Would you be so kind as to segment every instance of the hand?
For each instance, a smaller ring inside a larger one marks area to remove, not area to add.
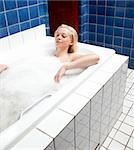
[[[63,75],[64,75],[66,71],[66,67],[64,66],[62,66],[56,74],[54,78],[55,82],[57,82],[58,83],[61,79]]]
[[[0,73],[7,69],[8,67],[8,66],[4,64],[0,64]]]

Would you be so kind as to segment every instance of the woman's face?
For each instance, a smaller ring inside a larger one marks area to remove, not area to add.
[[[72,46],[72,37],[69,33],[69,31],[65,28],[59,28],[56,32],[55,36],[56,46],[57,49],[64,49],[64,50],[68,49],[71,44]]]

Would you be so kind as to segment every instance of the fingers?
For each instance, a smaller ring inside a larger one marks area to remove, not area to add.
[[[63,76],[59,73],[57,73],[54,78],[55,82],[59,83],[62,77]]]
[[[0,73],[7,69],[9,67],[7,65],[3,64],[1,64],[0,67]]]

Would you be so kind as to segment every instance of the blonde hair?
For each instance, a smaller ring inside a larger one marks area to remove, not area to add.
[[[77,47],[78,35],[75,29],[72,27],[68,25],[63,24],[61,25],[60,25],[54,33],[54,36],[56,36],[56,31],[57,33],[58,29],[63,28],[67,29],[70,34],[70,37],[72,37],[72,43],[74,44],[70,45],[70,46],[68,50],[68,53],[73,53],[77,51]]]

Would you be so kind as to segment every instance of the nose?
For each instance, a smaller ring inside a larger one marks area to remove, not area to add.
[[[61,39],[61,35],[58,35],[57,39],[60,40]]]

